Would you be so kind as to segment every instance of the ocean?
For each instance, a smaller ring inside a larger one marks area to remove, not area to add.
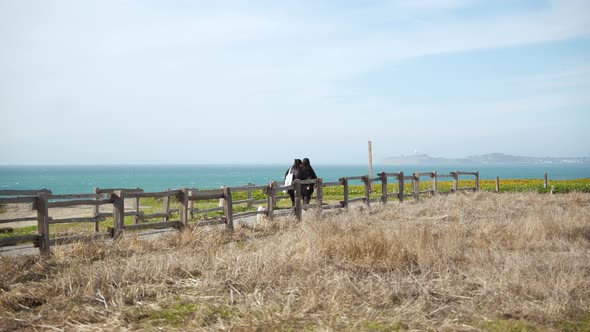
[[[248,184],[264,185],[272,181],[282,181],[284,173],[290,165],[283,165],[124,165],[92,166],[0,166],[0,190],[13,189],[50,189],[55,194],[69,194],[92,193],[95,187],[106,188],[141,188],[147,191],[160,191],[185,187],[189,188],[210,189],[225,186],[236,186]],[[380,172],[402,172],[410,174],[414,172],[429,172],[448,173],[453,170],[473,172],[480,171],[480,179],[495,179],[496,175],[503,179],[541,179],[547,171],[549,179],[565,179],[590,178],[590,164],[547,164],[545,165],[478,165],[445,167],[437,166],[405,166],[401,167],[377,165],[373,166],[373,176]],[[359,165],[313,165],[317,175],[325,181],[337,181],[340,177],[368,175],[368,166]]]

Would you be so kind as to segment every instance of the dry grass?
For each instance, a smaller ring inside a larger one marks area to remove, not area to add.
[[[432,197],[416,203],[395,203],[333,215],[327,214],[320,219],[312,212],[306,213],[302,223],[287,220],[240,227],[232,234],[219,230],[204,229],[166,236],[150,241],[127,239],[115,244],[82,244],[55,248],[54,256],[45,262],[33,257],[0,257],[0,330],[138,330],[360,330],[379,331],[412,329],[455,330],[589,330],[590,324],[590,194],[575,193],[559,195],[478,193]]]

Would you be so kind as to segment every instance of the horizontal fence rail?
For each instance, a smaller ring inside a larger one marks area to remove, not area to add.
[[[23,217],[0,220],[0,224],[24,221],[37,221],[37,234],[4,237],[0,239],[0,247],[25,243],[33,243],[43,255],[49,254],[51,246],[82,241],[91,241],[120,238],[124,232],[151,229],[198,227],[224,224],[229,231],[233,230],[235,220],[242,218],[257,217],[263,216],[272,221],[275,215],[294,214],[296,219],[300,221],[303,210],[308,209],[328,210],[333,209],[345,209],[354,203],[360,202],[369,207],[372,202],[386,204],[392,197],[400,202],[409,197],[416,199],[425,194],[445,194],[465,190],[479,191],[479,172],[454,171],[447,174],[439,174],[435,172],[423,172],[410,174],[382,172],[372,179],[369,175],[343,177],[337,181],[325,182],[321,179],[295,180],[290,185],[274,182],[264,185],[251,184],[203,190],[195,188],[185,188],[146,193],[142,188],[95,188],[94,193],[70,194],[53,194],[49,189],[29,190],[0,190],[0,204],[30,204],[37,213],[36,217]],[[49,226],[66,223],[94,223],[95,234],[58,237],[50,237]],[[94,208],[94,213],[89,216],[66,218],[54,218],[49,215],[50,208],[70,208],[75,206],[88,206]],[[162,212],[150,213],[140,211],[139,198],[151,198],[162,200]],[[343,191],[342,199],[336,204],[323,201],[323,187],[342,187]],[[453,184],[449,192],[440,192],[437,186],[438,178],[452,178]],[[313,187],[315,200],[304,204],[302,190],[303,186]],[[290,209],[278,208],[277,203],[281,200],[290,198],[285,192],[293,193],[293,203]],[[363,194],[359,197],[351,198],[350,183],[363,185]],[[459,187],[460,177],[474,177],[474,187]],[[99,223],[103,222],[112,217],[112,226],[107,228],[107,232],[99,232]],[[427,177],[432,184],[429,190],[420,190],[420,181]],[[381,195],[371,197],[373,190],[373,184],[381,181]],[[261,204],[256,211],[234,211],[238,205],[250,209],[256,204]],[[237,200],[233,199],[233,193],[246,193],[246,198]],[[264,199],[257,199],[253,197],[254,190],[262,194]],[[102,212],[100,206],[112,207],[112,212]],[[133,224],[125,224],[125,216],[133,218]],[[179,208],[170,209],[171,198]],[[196,214],[202,218],[189,224]],[[195,202],[206,203],[200,208],[195,207]],[[394,191],[390,190],[389,184],[394,185]],[[209,203],[216,206],[208,207]]]

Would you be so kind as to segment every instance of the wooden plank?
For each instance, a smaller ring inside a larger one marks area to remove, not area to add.
[[[131,230],[152,229],[159,229],[168,228],[179,227],[180,225],[180,221],[178,220],[173,220],[175,221],[170,221],[151,223],[146,223],[129,225],[125,225],[124,228],[126,230]]]
[[[342,186],[341,185],[343,184],[339,181],[335,182],[323,182],[323,187]]]
[[[384,176],[391,177],[397,177],[401,174],[399,173],[391,173],[383,172],[381,173],[386,175]]]
[[[84,205],[89,205],[93,206],[98,205],[112,204],[114,200],[110,199],[107,199],[103,200],[77,200],[67,201],[49,202],[48,204],[48,208],[66,207]]]
[[[144,190],[140,188],[96,188],[96,193],[111,194],[115,192],[116,191],[122,191],[126,193],[140,192],[144,192]]]
[[[57,219],[53,219],[49,220],[49,224],[58,224],[66,223],[87,222],[100,222],[106,220],[106,218],[104,217],[81,217],[79,218],[73,218]]]
[[[0,238],[0,247],[1,247],[18,244],[29,242],[37,242],[39,238],[39,235],[24,235],[20,236],[15,236]]]
[[[342,206],[346,208],[348,207],[349,195],[348,178],[346,177],[342,178],[339,180],[342,182],[343,188],[343,197]]]
[[[48,199],[66,199],[85,198],[100,198],[103,196],[100,194],[61,194],[59,195],[50,195],[49,194]]]
[[[213,193],[209,193],[198,191],[200,192],[194,193],[196,194],[188,198],[191,200],[203,200],[222,199],[223,197],[223,193],[219,192]]]
[[[431,177],[433,176],[433,172],[417,172],[419,173],[415,173],[414,172],[415,176],[421,177],[426,176]]]
[[[168,190],[170,191],[154,192],[130,192],[132,193],[125,192],[125,197],[128,198],[155,198],[166,197],[175,196],[179,194],[180,190]]]
[[[368,177],[368,175],[364,175],[362,176],[358,176],[346,177],[349,181],[352,180],[364,180],[362,179]]]
[[[41,189],[39,190],[0,190],[0,196],[35,196],[40,193],[44,193],[51,194],[51,190],[45,189]]]
[[[317,182],[317,179],[308,179],[306,180],[300,180],[300,184],[302,185],[307,184],[314,184],[314,186]]]
[[[140,216],[139,219],[143,220],[153,218],[172,217],[173,214],[169,212],[170,213],[156,213],[144,215]]]
[[[22,218],[18,218],[6,219],[0,220],[0,224],[15,222],[28,221],[34,221],[38,219],[35,217],[20,217]]]
[[[457,171],[456,173],[459,175],[476,175],[476,172],[471,172]]]
[[[144,214],[144,212],[140,211],[139,212],[135,211],[128,211],[124,213],[125,218],[127,216],[143,216]],[[112,217],[114,213],[110,212],[100,212],[97,217]]]
[[[245,192],[255,190],[263,190],[267,188],[267,186],[266,185],[262,186],[248,185],[244,186],[237,186],[233,187],[231,186],[229,187],[232,192]]]
[[[50,245],[62,245],[74,243],[79,242],[90,242],[102,240],[111,238],[111,233],[97,233],[99,234],[85,235],[76,235],[64,237],[61,237],[50,239]]]
[[[193,209],[193,213],[201,214],[210,212],[219,211],[223,211],[223,207],[213,207],[215,208],[199,209]]]
[[[323,180],[322,178],[318,178],[317,181],[316,196],[316,202],[319,208],[321,214],[323,203]]]
[[[34,196],[30,197],[18,197],[4,198],[0,198],[0,204],[20,203],[33,203],[36,201],[36,197]]]

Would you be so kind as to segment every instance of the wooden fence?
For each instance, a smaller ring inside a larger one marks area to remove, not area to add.
[[[235,220],[264,214],[269,220],[273,220],[275,216],[287,213],[294,213],[296,219],[300,221],[303,209],[315,208],[319,211],[338,208],[347,208],[355,202],[360,202],[369,206],[374,203],[386,204],[392,197],[402,202],[409,197],[418,200],[421,195],[439,194],[436,181],[440,178],[452,178],[453,184],[450,193],[463,190],[479,191],[479,172],[454,172],[447,174],[439,174],[435,172],[406,175],[402,172],[396,173],[379,172],[378,177],[371,178],[367,175],[344,177],[334,182],[323,182],[322,178],[311,180],[295,180],[291,185],[287,186],[274,182],[261,186],[250,184],[245,186],[225,187],[219,189],[205,190],[184,188],[159,192],[147,192],[139,188],[96,188],[92,194],[71,194],[53,195],[50,190],[0,190],[0,204],[15,203],[29,203],[37,213],[36,217],[17,218],[0,220],[0,224],[22,221],[37,220],[37,234],[5,237],[0,239],[0,247],[24,243],[33,243],[43,255],[49,254],[51,246],[83,241],[91,241],[103,239],[118,239],[127,231],[151,229],[176,228],[180,230],[189,227],[194,227],[225,224],[228,230],[233,230]],[[58,237],[50,237],[49,226],[54,224],[79,223],[94,223],[95,234]],[[56,219],[49,216],[50,208],[65,208],[75,206],[94,206],[94,216]],[[146,214],[139,209],[139,198],[161,198],[163,203],[161,213]],[[323,188],[341,186],[343,190],[342,200],[335,204],[328,204],[323,201]],[[295,195],[295,205],[290,209],[277,209],[277,202],[288,197],[278,194],[288,190],[293,190]],[[315,185],[315,203],[303,204],[301,185]],[[364,191],[362,197],[350,198],[349,185],[355,181],[363,183]],[[209,213],[215,211],[223,211],[223,217],[201,220],[194,223],[189,222],[196,215]],[[266,205],[265,209],[235,213],[234,206],[245,204],[250,207],[255,204]],[[220,200],[221,205],[213,208],[195,208],[194,202]],[[459,176],[474,176],[474,187],[459,187]],[[371,183],[381,182],[382,193],[380,197],[371,198]],[[106,232],[99,232],[99,223],[105,221],[107,217],[113,217],[113,226],[108,228]],[[432,184],[431,189],[419,191],[420,179],[429,177]],[[266,197],[259,200],[252,198],[252,193],[255,189],[262,191]],[[247,198],[242,200],[233,200],[232,195],[238,192],[247,192]],[[398,192],[388,192],[388,183],[398,183]],[[170,198],[174,198],[179,204],[179,209],[170,209]],[[101,212],[99,208],[104,205],[112,206],[112,212],[107,213]],[[131,211],[125,211],[126,200],[134,202]],[[133,223],[125,225],[124,220],[125,216],[133,216]],[[405,187],[408,180],[410,184],[410,194],[405,194]],[[154,222],[144,222],[158,217],[162,220]],[[169,220],[177,215],[177,220]]]

